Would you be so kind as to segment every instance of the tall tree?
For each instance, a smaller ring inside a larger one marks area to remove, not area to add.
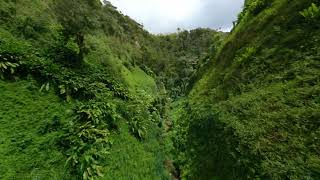
[[[85,52],[85,33],[91,29],[97,26],[98,22],[98,18],[97,11],[101,8],[101,4],[99,0],[55,0],[54,6],[54,10],[56,14],[58,20],[64,28],[64,34],[67,41],[71,38],[75,38],[76,43],[78,44],[79,50],[79,58],[82,62]]]

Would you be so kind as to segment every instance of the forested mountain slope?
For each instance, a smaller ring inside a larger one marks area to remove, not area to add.
[[[145,53],[141,47],[147,47],[157,52],[154,56],[165,58],[161,50],[156,50],[157,46],[151,46],[156,40],[136,22],[118,12],[112,5],[102,6],[99,1],[41,0],[5,0],[0,2],[0,118],[1,125],[0,132],[0,179],[124,179],[128,177],[135,179],[168,179],[169,175],[165,170],[163,163],[165,158],[161,146],[162,119],[160,102],[161,86],[157,87],[156,80],[140,68]],[[161,58],[157,58],[157,63],[162,63]]]
[[[163,50],[168,56],[169,60],[165,69],[159,72],[158,75],[164,83],[166,88],[169,92],[169,96],[176,99],[177,98],[183,96],[188,93],[193,84],[200,73],[204,71],[205,67],[209,62],[210,58],[216,53],[217,49],[222,42],[227,33],[219,32],[209,29],[198,28],[190,31],[184,30],[183,31],[179,30],[179,32],[171,34],[157,36],[160,40],[160,46]]]
[[[244,9],[231,33],[223,33],[208,29],[198,29],[165,35],[150,35],[143,27],[108,3],[104,5],[97,0],[1,0],[0,6],[0,179],[202,179],[320,179],[320,113],[320,88],[319,84],[320,70],[320,2],[316,0],[246,0]]]
[[[157,36],[149,34],[142,26],[129,17],[122,14],[110,3],[102,4],[97,0],[5,0],[0,2],[0,123],[0,179],[129,179],[170,179],[169,171],[165,170],[166,153],[163,135],[165,121],[167,117],[167,96],[171,94],[179,96],[186,92],[185,88],[176,92],[181,86],[180,82],[167,85],[172,73],[181,77],[185,75],[184,84],[196,74],[200,60],[205,59],[209,47],[220,41],[221,33],[207,29],[200,29],[189,32],[185,31],[175,34]],[[191,61],[193,67],[187,72],[179,70],[188,67]],[[188,55],[176,63],[177,58]],[[186,43],[180,48],[180,41]],[[192,52],[186,51],[198,47]],[[179,81],[179,77],[173,81]],[[183,67],[178,66],[185,63]]]
[[[215,177],[223,179],[320,179],[320,139],[320,49],[319,45],[320,35],[319,27],[320,21],[319,1],[313,0],[247,0],[243,11],[240,15],[236,26],[222,44],[216,56],[212,57],[210,67],[198,82],[197,81],[187,99],[182,101],[176,106],[173,113],[175,120],[173,139],[177,158],[175,163],[180,164],[181,176],[187,179],[211,179]]]

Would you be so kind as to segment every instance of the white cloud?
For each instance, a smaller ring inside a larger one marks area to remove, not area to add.
[[[216,29],[220,28],[224,30],[232,28],[232,21],[236,20],[237,15],[241,10],[244,0],[109,0],[112,4],[118,8],[122,13],[127,15],[144,25],[146,29],[153,33],[163,33],[174,32],[179,27],[183,29],[191,29],[199,27],[207,27]]]

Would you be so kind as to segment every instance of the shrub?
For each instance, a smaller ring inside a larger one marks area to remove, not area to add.
[[[88,104],[82,104],[77,107],[75,111],[78,119],[83,121],[84,122],[90,122],[94,124],[98,124],[102,123],[111,124],[113,125],[120,117],[117,113],[116,111],[116,107],[114,104],[110,103],[95,101],[91,100]]]
[[[114,104],[92,100],[86,103],[80,103],[74,110],[75,115],[76,113],[75,119],[69,126],[65,128],[66,134],[61,138],[60,143],[62,147],[66,149],[65,153],[68,158],[66,165],[70,166],[73,170],[75,174],[80,174],[84,180],[91,179],[95,177],[102,177],[103,175],[102,166],[99,164],[104,161],[109,153],[110,145],[111,147],[112,142],[109,137],[109,132],[108,128],[114,125],[115,121],[120,117],[117,115]]]
[[[63,34],[59,34],[57,38],[48,48],[46,56],[47,56],[52,59],[53,59],[63,65],[70,66],[77,66],[81,63],[77,60],[79,60],[79,51],[80,51],[78,46],[74,41],[72,38],[65,41],[62,35]]]
[[[151,112],[157,112],[157,108],[156,110],[153,105],[146,99],[143,101],[139,101],[135,99],[131,101],[128,101],[124,104],[122,104],[118,107],[119,111],[119,113],[121,113],[123,118],[127,120],[129,127],[129,129],[132,134],[132,135],[141,140],[145,138],[147,134],[147,125],[150,123],[157,121],[153,121],[152,118],[156,118],[158,118],[153,115],[158,113],[151,114]]]
[[[99,164],[104,161],[107,155],[111,144],[109,137],[109,131],[101,126],[100,128],[97,128],[89,122],[83,125],[77,124],[79,123],[75,123],[69,126],[69,131],[63,138],[63,144],[68,144],[68,148],[66,152],[65,152],[68,157],[66,164],[68,166],[72,169],[75,174],[81,175],[83,180],[91,179],[98,176],[103,176],[102,168]]]
[[[128,121],[129,127],[131,132],[136,138],[143,139],[145,136],[147,132],[146,129],[146,124],[149,119],[150,121],[150,113],[144,104],[139,104],[135,103],[133,104],[128,106],[127,112],[126,112],[125,116]]]

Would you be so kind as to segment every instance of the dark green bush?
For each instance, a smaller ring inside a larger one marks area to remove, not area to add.
[[[29,39],[33,39],[38,38],[39,35],[47,31],[47,25],[48,23],[43,20],[40,19],[34,20],[34,18],[30,17],[21,17],[16,21],[18,31],[22,34],[24,38]]]

